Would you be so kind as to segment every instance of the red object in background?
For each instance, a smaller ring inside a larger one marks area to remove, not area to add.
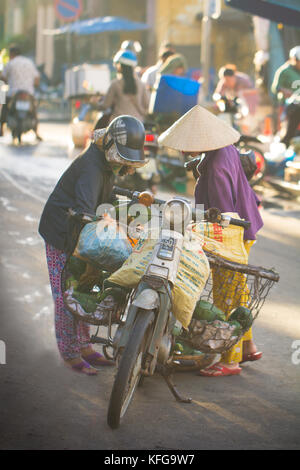
[[[59,19],[65,22],[69,22],[77,20],[81,15],[83,10],[82,0],[55,0],[54,5],[55,12]]]
[[[30,95],[26,92],[22,92],[24,93],[20,93],[18,96],[18,99],[23,100],[30,100]]]
[[[255,173],[256,174],[260,172],[263,168],[265,164],[265,162],[263,156],[259,153],[254,150],[255,156],[256,161],[257,169]]]
[[[75,103],[75,107],[77,110],[80,109],[81,105],[81,101],[77,100]]]
[[[152,134],[146,134],[145,139],[146,142],[154,142],[155,140],[155,136]]]

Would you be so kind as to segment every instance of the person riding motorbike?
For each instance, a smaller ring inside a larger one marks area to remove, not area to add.
[[[244,232],[244,246],[247,254],[256,239],[256,234],[263,225],[258,208],[258,199],[249,184],[242,166],[239,154],[233,144],[239,140],[240,136],[238,132],[198,104],[177,121],[159,137],[159,144],[182,151],[194,157],[205,154],[198,167],[198,178],[195,190],[195,203],[204,205],[204,211],[214,206],[222,212],[238,213],[239,217],[251,222],[251,227]],[[223,354],[219,363],[199,372],[200,375],[213,376],[235,375],[241,373],[240,362],[257,360],[261,358],[262,353],[258,352],[252,337],[252,333],[250,329],[241,340],[228,352]],[[218,300],[214,298],[214,304]]]
[[[6,104],[2,106],[1,119],[0,135],[3,135],[4,125],[7,121],[7,117],[9,104],[13,96],[20,91],[25,91],[33,97],[34,96],[35,88],[39,85],[40,75],[37,69],[31,60],[21,55],[21,51],[19,47],[15,45],[12,45],[9,50],[10,60],[4,68],[0,78],[4,80],[9,86],[9,90],[7,94]],[[42,140],[38,133],[38,125],[34,130],[37,140]],[[34,107],[35,116],[36,118],[36,107]]]
[[[219,70],[219,81],[217,85],[214,93],[222,96],[226,96],[227,98],[232,99],[239,95],[243,91],[255,88],[249,76],[236,70],[236,66],[233,64],[227,64]]]
[[[143,124],[136,118],[127,115],[123,115],[113,120],[107,128],[101,132],[101,138],[97,137],[85,152],[74,161],[61,177],[45,206],[40,220],[39,231],[46,244],[46,253],[51,287],[55,305],[55,325],[57,342],[59,351],[66,365],[77,371],[90,375],[95,375],[98,371],[91,365],[113,365],[91,348],[89,326],[82,322],[76,323],[71,313],[65,308],[61,282],[61,274],[69,258],[75,249],[82,225],[73,218],[68,217],[68,212],[71,208],[77,213],[83,213],[95,214],[99,204],[110,203],[115,175],[124,168],[130,171],[142,166],[146,163],[144,152],[145,133]]]
[[[258,94],[253,82],[248,75],[237,70],[236,66],[233,64],[228,64],[219,69],[219,81],[216,87],[212,98],[217,101],[224,96],[228,101],[233,103],[233,107],[235,106],[234,101],[235,99],[239,99],[239,101],[244,102],[247,110],[246,114],[243,118],[243,124],[248,127],[252,128],[255,124],[256,120],[255,115],[258,103]]]
[[[285,100],[287,121],[287,129],[285,135],[282,139],[282,142],[288,147],[292,138],[295,136],[297,129],[300,123],[300,110],[299,93],[296,93],[300,86],[300,46],[296,46],[290,50],[289,56],[289,60],[276,71],[273,82],[270,90],[277,96],[279,100],[283,98]]]

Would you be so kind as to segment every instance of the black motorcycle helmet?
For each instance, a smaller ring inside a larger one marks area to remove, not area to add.
[[[128,166],[134,166],[138,167],[143,166],[146,162],[144,153],[145,135],[145,131],[144,126],[140,120],[128,115],[121,115],[114,119],[110,124],[106,130],[103,141],[103,148],[107,155],[107,153],[114,143],[118,154],[121,164]]]

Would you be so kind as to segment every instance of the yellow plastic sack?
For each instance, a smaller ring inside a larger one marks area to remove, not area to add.
[[[201,223],[194,226],[195,232],[204,235],[204,240],[203,249],[208,252],[215,254],[231,261],[244,264],[248,262],[248,255],[244,245],[244,229],[240,227],[231,225],[225,228],[223,228],[217,224],[205,223]],[[225,214],[235,218],[239,218],[239,215],[235,213],[227,213]]]
[[[209,263],[202,249],[203,242],[203,238],[199,233],[188,231],[184,238],[183,248],[176,280],[172,293],[173,301],[173,313],[183,326],[187,329],[191,320],[196,304],[209,276]],[[144,274],[151,257],[158,238],[158,233],[152,233],[150,238],[141,238],[130,256],[120,269],[110,276],[109,281],[125,287],[132,288],[136,287]]]
[[[248,264],[248,257],[250,248],[253,244],[253,240],[244,241],[244,230],[240,227],[229,225],[226,229],[214,224],[207,223],[197,225],[194,230],[203,232],[205,241],[203,248],[207,251],[237,263]],[[241,305],[247,306],[249,298],[249,292],[246,281],[246,276],[241,273],[236,272],[234,273],[220,268],[217,270],[212,269],[214,305],[221,309],[225,314],[228,319],[233,309]],[[223,354],[221,360],[226,363],[239,363],[242,359],[243,342],[252,338],[252,330],[250,329],[233,348]],[[228,213],[231,217],[239,218],[239,215],[234,213]]]

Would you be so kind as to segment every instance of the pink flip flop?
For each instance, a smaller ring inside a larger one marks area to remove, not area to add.
[[[115,364],[113,361],[105,359],[101,354],[97,352],[96,352],[91,353],[91,354],[83,356],[85,361],[87,361],[90,365],[95,366],[114,366]]]
[[[237,367],[233,369],[228,368],[217,363],[212,366],[205,369],[200,370],[197,375],[208,377],[217,377],[222,376],[239,375],[242,370],[241,368]]]
[[[73,365],[69,365],[70,368],[75,371],[81,373],[85,374],[89,376],[93,376],[97,375],[98,372],[94,369],[93,369],[89,363],[84,360],[83,359],[80,363]],[[83,369],[86,369],[91,371],[83,371]]]

